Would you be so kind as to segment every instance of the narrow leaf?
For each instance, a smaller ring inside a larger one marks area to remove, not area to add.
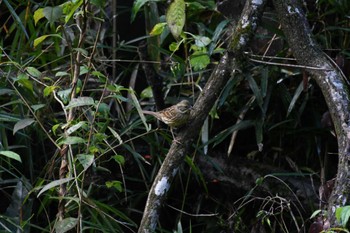
[[[38,194],[37,197],[38,197],[43,193],[50,189],[73,180],[73,178],[63,178],[65,179],[56,180],[51,182],[44,186]]]
[[[70,136],[72,137],[68,137],[59,142],[59,145],[68,144],[66,145],[71,145],[76,144],[85,143],[85,140],[83,138],[74,136]]]
[[[35,120],[31,118],[24,118],[26,119],[22,119],[19,121],[14,125],[13,134],[14,134],[19,130],[23,129],[28,126],[35,122]]]
[[[22,162],[20,157],[17,153],[10,151],[0,151],[0,154],[12,159],[14,159],[20,162]]]
[[[94,101],[93,98],[89,97],[80,97],[76,98],[73,98],[65,108],[68,109],[77,107],[88,106],[94,105]]]
[[[36,78],[40,78],[42,73],[37,69],[33,67],[27,67],[25,70],[30,74],[28,75],[32,75],[31,76]]]
[[[301,82],[296,90],[292,99],[288,108],[287,113],[287,118],[289,115],[292,111],[293,110],[298,99],[303,90],[303,82]]]

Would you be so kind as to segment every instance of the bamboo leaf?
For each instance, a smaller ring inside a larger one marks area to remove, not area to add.
[[[296,90],[292,99],[289,105],[287,112],[287,118],[289,115],[292,111],[293,110],[298,99],[303,90],[303,82],[301,82]]]
[[[28,126],[35,122],[35,120],[31,118],[24,118],[26,119],[22,119],[15,124],[13,130],[13,135],[19,130],[23,129]]]
[[[77,98],[73,98],[65,108],[67,109],[79,107],[85,106],[89,106],[94,105],[94,99],[90,97],[79,97]]]
[[[22,162],[20,157],[17,153],[10,151],[0,151],[0,155],[3,155],[9,158],[16,160],[20,162]]]
[[[38,194],[37,197],[38,197],[43,193],[50,189],[73,180],[73,178],[63,178],[65,179],[56,180],[51,182],[44,186]]]

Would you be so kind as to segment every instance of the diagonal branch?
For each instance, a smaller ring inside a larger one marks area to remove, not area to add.
[[[146,205],[139,229],[138,233],[154,232],[156,228],[160,210],[173,179],[177,173],[192,142],[198,135],[205,119],[229,79],[240,67],[240,63],[243,59],[243,51],[256,27],[266,1],[264,0],[248,0],[246,4],[241,16],[240,21],[233,35],[230,50],[224,54],[219,63],[214,70],[195,104],[188,125],[191,127],[185,127],[179,132],[178,137],[174,140],[168,153],[154,181],[148,196]]]

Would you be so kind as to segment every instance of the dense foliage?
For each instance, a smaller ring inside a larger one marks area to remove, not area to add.
[[[142,109],[152,110],[174,104],[183,99],[193,102],[199,94],[211,71],[226,48],[238,15],[230,15],[225,11],[229,6],[211,1],[174,0],[170,5],[165,1],[115,1],[111,0],[37,1],[2,0],[0,4],[0,121],[0,229],[9,232],[21,231],[30,232],[64,232],[68,231],[135,232],[140,221],[149,189],[173,138],[169,128],[142,114]],[[267,9],[262,23],[246,56],[246,61],[239,75],[230,80],[218,99],[171,189],[167,203],[160,217],[159,232],[296,232],[309,228],[311,214],[319,208],[318,186],[333,178],[336,172],[337,149],[325,103],[318,88],[292,59],[273,9]],[[349,19],[350,5],[345,1],[322,0],[306,6],[315,37],[325,52],[348,76],[350,54]],[[243,4],[236,0],[234,9],[242,9]]]

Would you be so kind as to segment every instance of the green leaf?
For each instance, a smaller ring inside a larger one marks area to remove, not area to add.
[[[19,130],[23,129],[28,126],[35,122],[35,120],[31,118],[24,118],[26,119],[22,119],[15,124],[14,127],[13,131],[13,135]]]
[[[141,98],[153,98],[153,94],[151,86],[148,86],[148,87],[144,89],[141,93]]]
[[[30,80],[29,79],[28,75],[24,73],[20,73],[17,77],[15,81],[16,81],[21,85],[29,90],[33,93],[34,92],[33,85],[32,81]]]
[[[168,24],[166,23],[157,23],[153,28],[150,33],[151,37],[152,36],[160,35],[163,32],[165,27]]]
[[[77,9],[82,5],[83,1],[84,0],[81,0],[77,1],[72,4],[68,4],[64,6],[65,8],[65,12],[66,10],[67,14],[65,18],[65,23],[69,23],[68,22],[71,18]]]
[[[142,114],[142,110],[140,105],[135,94],[134,95],[134,91],[131,91],[130,94],[131,97],[135,107],[145,127],[147,132],[152,128],[147,124],[146,119],[143,113]]]
[[[16,160],[20,162],[22,162],[20,157],[17,153],[10,151],[0,151],[0,154],[12,159]]]
[[[3,95],[11,95],[15,92],[13,90],[6,88],[0,88],[0,96]]]
[[[295,92],[288,108],[287,114],[287,118],[288,117],[290,113],[291,113],[295,106],[298,99],[303,91],[303,87],[304,87],[303,81],[302,80],[298,87],[295,91]]]
[[[347,227],[346,226],[349,220],[350,214],[350,206],[343,206],[345,207],[340,207],[336,209],[336,217],[337,219],[343,227]]]
[[[119,164],[122,165],[124,165],[125,161],[125,160],[124,156],[120,155],[115,155],[111,157]]]
[[[45,17],[44,12],[44,8],[41,8],[37,9],[34,13],[34,17],[33,15],[35,26],[39,20]]]
[[[209,63],[210,65],[210,57],[205,53],[201,51],[195,51],[190,57],[190,63],[194,70],[195,71],[197,71],[202,70],[206,68]]]
[[[72,88],[69,88],[65,90],[58,91],[57,94],[61,99],[63,102],[65,104],[69,102],[70,94],[72,90]]]
[[[46,7],[44,8],[42,13],[49,22],[52,23],[59,21],[59,20],[62,16],[63,15],[63,11],[61,6],[57,6],[53,7]]]
[[[111,188],[113,187],[117,189],[117,191],[121,192],[123,191],[122,184],[120,181],[108,181],[104,184],[106,184],[107,188]]]
[[[65,138],[58,143],[60,145],[66,144],[69,145],[78,144],[85,143],[85,140],[83,138],[75,136],[71,136],[66,138]]]
[[[57,37],[62,39],[62,37],[58,34],[50,34],[48,35],[44,35],[39,37],[35,39],[33,44],[34,46],[34,48],[38,45],[42,43],[46,38],[51,37]]]
[[[76,124],[72,126],[66,131],[67,135],[70,135],[82,127],[83,127],[83,128],[87,126],[87,125],[86,121],[81,121]]]
[[[199,47],[204,47],[210,44],[211,40],[210,38],[203,36],[196,36],[194,37],[195,39],[195,44]]]
[[[131,22],[133,22],[137,14],[142,6],[146,3],[150,1],[151,0],[135,0],[132,8],[131,17]]]
[[[30,74],[28,75],[32,75],[31,76],[36,78],[40,78],[42,73],[40,71],[33,67],[27,67],[25,70]]]
[[[73,98],[65,108],[68,109],[79,107],[86,106],[90,106],[95,104],[93,103],[95,103],[93,98],[89,97],[80,97],[76,98]]]
[[[123,143],[123,141],[119,134],[112,128],[108,126],[108,128],[116,139],[120,142],[118,143],[121,144]]]
[[[10,12],[12,16],[15,20],[16,21],[15,24],[19,26],[25,35],[28,40],[29,40],[29,36],[23,23],[24,21],[25,20],[21,20],[21,19],[17,14],[15,10],[13,8],[9,2],[10,1],[5,0],[3,1]],[[1,0],[0,2],[1,4]]]
[[[182,32],[185,22],[186,15],[185,12],[185,4],[184,0],[174,0],[170,5],[167,11],[166,16],[166,21],[174,38],[178,38]]]
[[[49,96],[55,89],[60,88],[57,86],[48,86],[44,88],[43,95],[45,97]]]
[[[169,46],[169,50],[172,52],[174,52],[178,50],[179,48],[179,44],[175,42],[172,42]]]
[[[79,154],[78,153],[77,158],[82,166],[83,166],[85,170],[87,169],[93,164],[94,160],[94,155],[92,154]]]
[[[56,77],[69,76],[70,76],[70,74],[66,72],[62,71],[60,71],[56,73],[55,76]]]
[[[246,78],[252,91],[253,91],[254,95],[256,98],[258,104],[262,111],[263,111],[263,97],[260,89],[258,85],[255,80],[256,79],[253,79],[249,74]]]
[[[322,212],[323,211],[319,209],[319,210],[314,211],[310,217],[310,219],[311,219],[315,218],[318,214]]]
[[[78,220],[77,218],[69,217],[64,219],[60,221],[58,221],[55,225],[55,232],[58,233],[63,233],[67,232],[72,229],[78,224]]]
[[[46,104],[34,104],[36,105],[31,105],[31,107],[34,111],[35,112],[40,109],[46,106],[44,105]]]
[[[35,39],[34,42],[34,48],[38,47],[36,46],[42,43],[48,36],[49,38],[49,35],[45,35],[41,36]]]
[[[69,178],[65,178],[58,180],[56,180],[52,181],[43,187],[40,191],[37,196],[38,197],[42,194],[48,190],[60,185],[68,182],[74,179],[71,177]]]

